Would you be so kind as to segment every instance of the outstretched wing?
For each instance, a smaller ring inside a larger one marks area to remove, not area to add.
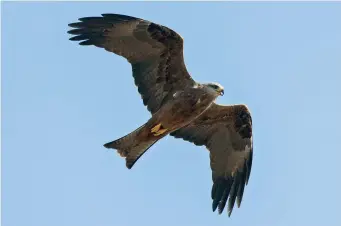
[[[240,207],[245,186],[248,182],[250,175],[252,163],[253,150],[252,135],[252,119],[248,108],[244,105],[221,106],[214,103],[203,115],[187,126],[171,133],[172,136],[186,140],[200,146],[205,145],[210,152],[210,163],[212,171],[212,178],[213,182],[212,195],[213,202],[212,207],[214,212],[218,206],[218,213],[221,214],[228,200],[228,214],[231,215],[235,201],[237,200],[238,207]]]
[[[80,18],[79,22],[68,24],[75,29],[68,30],[68,34],[76,35],[69,39],[75,41],[81,41],[79,45],[93,45],[122,56],[128,60],[132,66],[134,80],[142,97],[143,102],[151,113],[155,113],[159,109],[163,102],[173,95],[176,91],[195,84],[194,81],[188,73],[184,62],[183,53],[183,39],[174,31],[164,26],[156,24],[146,20],[128,16],[116,14],[102,14],[102,17],[90,17]]]

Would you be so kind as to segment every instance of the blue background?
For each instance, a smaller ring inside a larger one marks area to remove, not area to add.
[[[341,32],[341,3],[335,3],[131,3],[2,3],[2,214],[4,226],[111,226],[152,225],[175,226],[206,225],[301,226],[341,225],[340,215],[340,136]],[[125,59],[95,47],[82,47],[68,40],[68,23],[76,22],[79,17],[98,16],[102,13],[121,13],[146,19],[168,26],[181,34],[185,41],[184,51],[186,64],[191,75],[199,82],[216,81],[225,86],[225,95],[218,98],[218,103],[227,104],[246,103],[252,112],[254,137],[254,162],[250,180],[240,209],[235,208],[231,217],[212,213],[210,192],[212,184],[208,153],[205,148],[168,137],[159,142],[142,157],[132,170],[126,169],[124,161],[115,151],[104,149],[103,144],[127,134],[145,122],[150,116],[142,102],[132,79],[130,66]]]

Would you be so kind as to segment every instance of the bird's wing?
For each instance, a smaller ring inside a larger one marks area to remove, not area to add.
[[[128,60],[132,66],[134,80],[142,97],[143,102],[151,113],[155,113],[166,100],[172,96],[174,92],[195,84],[195,82],[188,73],[184,62],[183,53],[183,40],[180,35],[168,28],[143,19],[117,14],[102,14],[102,17],[90,17],[80,18],[78,22],[69,24],[73,29],[69,30],[68,33],[74,35],[70,40],[75,41],[81,41],[79,45],[93,45],[122,56]]]
[[[213,103],[213,105],[197,119],[185,127],[171,133],[172,136],[191,142],[198,146],[205,145],[210,152],[210,163],[212,171],[212,175],[213,185],[211,194],[213,202],[212,206],[214,212],[218,206],[218,213],[221,214],[228,199],[228,211],[229,217],[232,212],[234,204],[236,200],[239,208],[242,200],[245,185],[247,184],[250,176],[253,152],[252,129],[252,120],[251,115],[248,109],[245,105],[239,105],[223,106]]]

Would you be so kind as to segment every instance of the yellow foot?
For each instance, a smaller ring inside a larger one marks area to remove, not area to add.
[[[155,133],[160,130],[161,126],[161,123],[158,124],[151,129],[151,132],[154,133]]]
[[[166,129],[160,129],[160,130],[152,134],[155,136],[159,136],[163,134],[168,130]]]
[[[162,127],[161,123],[160,123],[158,124],[151,129],[151,133],[152,132],[154,136],[159,136],[166,132],[168,130],[163,128]]]

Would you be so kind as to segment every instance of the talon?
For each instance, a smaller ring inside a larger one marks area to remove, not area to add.
[[[161,123],[158,124],[151,129],[151,132],[154,133],[155,133],[160,130],[161,126]]]
[[[159,136],[166,132],[168,130],[166,129],[160,129],[160,130],[152,134],[155,136]]]
[[[152,132],[154,136],[159,136],[163,134],[168,130],[164,128],[163,127],[161,123],[160,123],[158,124],[151,129],[151,134]]]

